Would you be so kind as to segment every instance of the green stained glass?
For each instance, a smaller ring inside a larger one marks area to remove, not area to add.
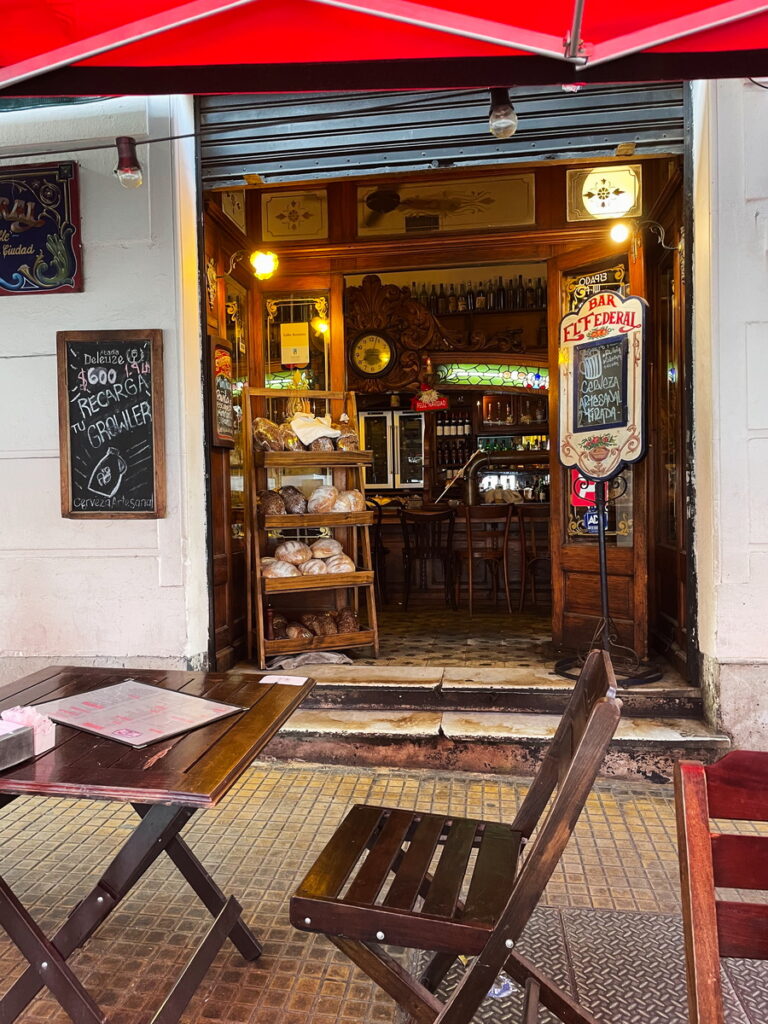
[[[549,372],[546,367],[521,365],[445,363],[436,365],[437,384],[443,384],[517,388],[529,390],[549,390]]]

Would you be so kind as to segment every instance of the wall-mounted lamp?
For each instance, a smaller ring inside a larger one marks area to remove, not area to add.
[[[328,320],[318,315],[311,319],[310,325],[315,333],[320,336],[324,336],[329,332],[330,326]]]
[[[612,225],[609,233],[612,240],[619,243],[625,242],[630,236],[646,227],[656,235],[658,241],[662,248],[672,251],[679,251],[680,245],[667,245],[665,239],[665,230],[661,224],[653,220],[641,220],[637,222],[617,221]]]
[[[506,139],[515,134],[518,126],[518,117],[511,102],[508,89],[499,87],[490,88],[489,130],[497,138]]]
[[[273,252],[257,250],[249,253],[246,249],[236,250],[232,255],[226,274],[231,274],[235,265],[239,260],[247,258],[251,265],[255,277],[260,280],[265,280],[273,276],[279,264],[278,256]]]
[[[118,162],[114,172],[122,186],[127,189],[139,188],[143,182],[142,170],[136,152],[136,143],[133,137],[122,136],[115,139],[118,157]]]

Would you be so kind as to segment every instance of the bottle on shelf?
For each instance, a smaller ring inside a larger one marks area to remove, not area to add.
[[[516,309],[521,311],[526,308],[526,303],[525,288],[523,282],[523,277],[521,273],[518,277],[518,281],[515,287],[515,303]]]
[[[429,310],[432,314],[436,314],[438,310],[438,297],[435,284],[432,284],[428,299],[428,306]]]
[[[512,311],[518,311],[515,283],[511,277],[507,283],[507,308]]]
[[[453,283],[451,283],[447,301],[447,313],[456,313],[458,310],[458,298]]]
[[[422,306],[427,307],[429,305],[426,285],[423,281],[419,291],[418,300]]]
[[[495,311],[496,307],[496,301],[495,303],[496,295],[492,280],[488,279],[486,287],[486,309],[490,311]]]
[[[417,284],[414,280],[411,284],[409,295],[415,300],[418,300],[418,288]]]
[[[442,315],[446,314],[448,310],[448,298],[445,292],[443,283],[441,282],[439,287],[439,291],[437,297],[437,314]]]
[[[439,438],[444,435],[444,414],[441,412],[437,414],[436,423],[436,436]]]
[[[467,291],[464,282],[461,282],[457,299],[457,308],[458,312],[465,312],[468,310]]]
[[[495,306],[498,311],[506,311],[508,307],[508,302],[507,291],[504,285],[502,276],[500,275],[498,279],[498,283],[495,294]]]
[[[545,309],[544,288],[541,277],[538,277],[535,289],[535,301],[536,309],[541,310]]]
[[[482,282],[479,282],[478,288],[475,294],[475,309],[479,311],[485,311],[487,307],[485,290]]]
[[[533,284],[533,280],[529,277],[525,293],[525,308],[528,310],[532,310],[536,308],[536,300],[535,289]]]
[[[467,306],[467,310],[471,312],[476,308],[476,297],[471,280],[468,284],[466,295]]]

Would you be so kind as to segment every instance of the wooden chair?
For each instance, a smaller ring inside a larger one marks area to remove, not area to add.
[[[423,591],[427,586],[427,562],[436,561],[443,567],[446,602],[449,606],[453,605],[452,579],[453,545],[455,514],[452,509],[419,510],[409,509],[401,509],[400,516],[403,535],[404,583],[404,609],[407,610],[410,597],[412,569],[415,564],[419,568],[419,586]]]
[[[590,652],[552,742],[512,824],[365,805],[354,805],[291,899],[290,920],[297,929],[323,933],[420,1024],[468,1024],[502,969],[526,987],[527,1013],[530,1020],[538,1001],[570,1024],[595,1024],[594,1018],[514,949],[569,839],[619,721],[621,702],[615,698],[615,678],[608,654],[597,650]],[[434,954],[420,978],[412,976],[381,947],[383,943],[430,951]],[[445,1004],[433,994],[460,953],[477,957]],[[545,815],[547,804],[554,791],[558,791]],[[536,838],[525,846],[536,827]]]
[[[724,1017],[719,958],[728,957],[768,960],[768,904],[717,899],[716,888],[768,890],[768,835],[736,834],[725,831],[711,832],[711,820],[768,822],[768,754],[741,750],[730,752],[712,766],[683,761],[676,764],[675,781],[678,836],[690,1024],[723,1024]]]
[[[492,594],[495,606],[498,598],[499,571],[501,570],[508,612],[512,612],[509,581],[508,548],[509,536],[514,507],[511,503],[505,506],[464,506],[467,545],[465,549],[457,548],[454,553],[456,565],[455,580],[457,607],[459,603],[463,564],[467,564],[469,616],[473,616],[474,572],[474,562],[479,559],[491,574]]]
[[[545,521],[549,524],[550,514],[550,504],[535,505],[521,504],[517,506],[518,514],[520,550],[520,588],[519,611],[523,612],[528,581],[530,580],[533,604],[536,604],[536,580],[535,573],[537,565],[546,562],[551,562],[550,549],[539,551],[535,524]]]

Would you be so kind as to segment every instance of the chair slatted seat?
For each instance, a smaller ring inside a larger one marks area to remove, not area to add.
[[[597,649],[589,654],[551,744],[513,822],[506,823],[360,804],[353,806],[296,891],[290,906],[291,923],[298,929],[324,934],[420,1023],[467,1024],[502,968],[526,988],[526,1015],[540,1002],[569,1024],[595,1024],[594,1018],[514,948],[559,860],[590,791],[620,717],[620,702],[615,695],[615,679],[608,654]],[[434,955],[419,979],[410,974],[382,948],[381,944],[426,950]],[[459,954],[477,957],[448,1001],[442,1002],[433,994]]]

